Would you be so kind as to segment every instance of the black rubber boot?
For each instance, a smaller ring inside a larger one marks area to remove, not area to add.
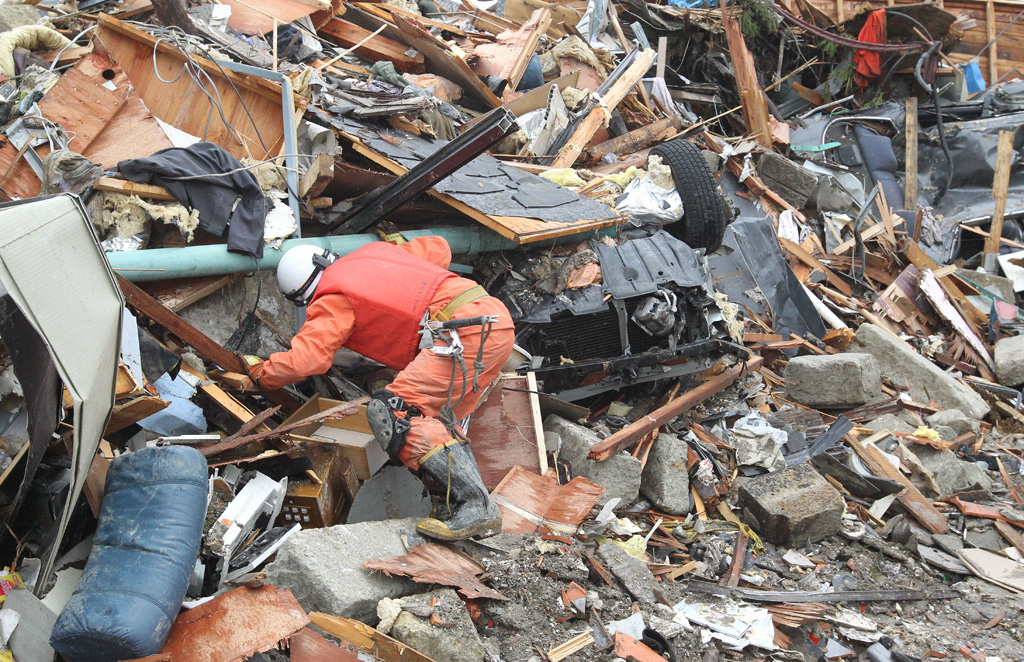
[[[437,452],[421,462],[421,468],[440,488],[439,496],[442,503],[447,503],[452,514],[451,518],[444,521],[432,518],[422,520],[417,527],[418,532],[427,537],[445,541],[463,540],[469,538],[485,538],[501,532],[501,513],[484,486],[476,461],[466,444],[453,444]]]

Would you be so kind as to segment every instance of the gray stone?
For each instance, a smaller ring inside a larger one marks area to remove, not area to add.
[[[762,475],[742,481],[738,488],[738,504],[742,511],[742,517],[759,535],[776,544],[791,547],[800,547],[809,541],[814,542],[835,534],[842,530],[842,515],[845,509],[845,503],[840,493],[808,464],[804,463],[780,472]]]
[[[405,467],[386,465],[377,473],[364,482],[357,493],[347,518],[347,524],[405,518],[420,518],[428,516],[432,508],[429,495],[422,482]]]
[[[924,467],[931,472],[940,491],[939,497],[942,498],[965,490],[978,489],[988,490],[992,488],[992,481],[985,471],[972,462],[963,460],[950,451],[937,449],[924,445],[915,445],[912,450]]]
[[[263,318],[270,321],[275,328],[286,334],[293,334],[297,328],[296,307],[285,299],[278,289],[274,271],[262,271],[259,284],[254,278],[236,279],[224,287],[180,311],[180,316],[221,345],[226,345],[229,339],[236,331],[242,318],[251,311],[257,296],[257,286],[261,287],[258,310]],[[248,334],[239,350],[243,353],[266,357],[281,350],[280,338],[274,328],[259,320],[254,330]]]
[[[551,413],[545,420],[544,427],[546,431],[557,433],[561,439],[561,447],[559,458],[569,462],[575,475],[582,476],[604,487],[605,491],[599,500],[597,505],[603,505],[612,498],[621,498],[620,506],[630,505],[637,499],[641,483],[642,465],[639,459],[620,453],[602,461],[594,461],[587,457],[591,447],[602,440],[592,431]]]
[[[402,531],[414,531],[418,519],[406,519],[343,525],[326,528],[301,530],[288,539],[277,553],[275,561],[266,567],[269,583],[291,591],[306,612],[317,611],[357,619],[373,625],[377,622],[376,605],[384,597],[396,598],[422,591],[422,586],[408,579],[370,572],[362,567],[363,562],[407,554],[401,537]]]
[[[1012,337],[1001,339],[995,343],[994,358],[997,376],[1000,383],[1006,386],[1014,387],[1024,384],[1024,334]]]
[[[869,354],[843,353],[845,354],[797,356],[789,360],[785,372],[789,399],[811,407],[834,408],[852,408],[873,401],[881,396],[881,377],[879,368],[873,356]]]
[[[622,583],[630,594],[636,599],[644,603],[652,604],[656,602],[655,590],[656,586],[656,580],[646,563],[630,555],[615,542],[609,541],[599,546],[597,550],[598,557],[606,566]]]
[[[404,610],[398,617],[391,630],[391,636],[429,658],[454,662],[480,662],[485,659],[486,652],[471,618],[462,601],[453,589],[445,588],[420,596],[429,604],[434,603],[434,613],[443,625],[433,625],[428,618],[415,615]]]
[[[0,32],[5,32],[17,27],[37,24],[41,16],[41,14],[35,6],[24,4],[13,4],[9,5],[0,6]]]
[[[989,525],[976,530],[969,528],[966,534],[966,540],[971,546],[1001,554],[1003,547],[1009,546],[993,526]]]
[[[969,433],[980,433],[981,430],[980,421],[971,418],[958,409],[949,409],[937,412],[926,417],[925,421],[930,427],[947,426],[951,428],[957,436]]]
[[[883,377],[908,388],[915,401],[926,403],[933,399],[942,409],[957,408],[975,418],[983,418],[990,409],[983,399],[968,386],[946,372],[918,353],[909,345],[892,334],[873,324],[863,324],[858,329],[856,339],[849,348],[849,352],[873,354]]]
[[[951,441],[958,436],[956,432],[952,427],[944,425],[939,425],[937,426],[933,426],[933,428],[942,440]]]
[[[863,426],[876,432],[887,430],[891,432],[913,433],[917,428],[894,414],[885,414],[865,424]]]
[[[969,280],[979,286],[988,290],[1009,303],[1014,303],[1016,299],[1012,280],[1007,278],[984,272],[965,269],[957,269],[957,274],[962,275]]]
[[[674,515],[684,515],[690,512],[694,506],[687,467],[688,444],[682,439],[670,434],[662,434],[655,440],[642,475],[640,489],[644,496],[663,512]]]

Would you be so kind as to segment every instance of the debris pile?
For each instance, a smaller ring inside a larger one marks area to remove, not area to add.
[[[1017,626],[1024,604],[1024,325],[1017,298],[1024,290],[1024,77],[1019,71],[1024,11],[1012,0],[862,3],[845,0],[714,1],[334,0],[47,0],[0,6],[0,552],[0,659],[20,662],[310,660],[509,662],[614,661],[1024,659]]]

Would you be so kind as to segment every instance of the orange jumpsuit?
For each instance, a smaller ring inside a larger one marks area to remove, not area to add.
[[[314,374],[324,374],[331,366],[335,355],[352,334],[356,321],[352,304],[344,294],[331,293],[320,296],[307,307],[305,323],[292,340],[290,351],[273,354],[253,371],[265,387],[277,389]],[[389,390],[420,410],[424,416],[412,417],[405,445],[398,458],[413,470],[419,469],[419,460],[431,450],[451,440],[452,436],[436,417],[446,402],[451,384],[452,359],[424,349],[397,375]],[[483,359],[485,367],[478,379],[479,390],[473,393],[474,363],[479,350],[482,330],[479,326],[458,329],[466,367],[466,396],[454,411],[459,421],[474,411],[483,392],[499,375],[512,350],[514,339],[514,327],[507,309],[498,299],[487,296],[460,307],[452,317],[458,319],[487,315],[499,316],[484,344]],[[421,237],[400,245],[403,250],[447,270],[451,261],[451,249],[443,237]],[[448,278],[439,285],[430,300],[429,308],[431,315],[442,309],[457,296],[477,284],[465,278]],[[462,371],[457,367],[452,402],[457,402],[462,390]]]

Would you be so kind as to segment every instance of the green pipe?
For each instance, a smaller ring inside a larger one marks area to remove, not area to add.
[[[316,245],[340,255],[346,255],[377,239],[373,234],[357,234],[284,240],[281,250],[266,248],[262,258],[255,260],[251,257],[228,252],[223,244],[112,252],[105,253],[111,268],[129,281],[137,282],[252,272],[257,266],[262,271],[275,270],[285,251],[297,245]],[[410,239],[426,236],[443,236],[448,242],[454,255],[470,255],[516,248],[518,244],[486,228],[459,228],[449,227],[430,230],[407,231],[402,234]],[[580,241],[597,233],[589,232],[536,243],[529,246],[548,246],[558,243]],[[614,232],[614,227],[601,232]]]

